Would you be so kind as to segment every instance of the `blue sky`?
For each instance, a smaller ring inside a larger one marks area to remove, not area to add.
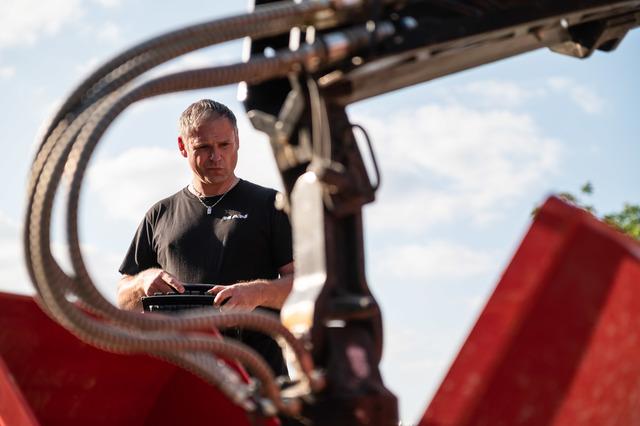
[[[354,122],[362,123],[370,132],[384,178],[376,203],[365,208],[368,280],[384,311],[386,341],[383,370],[387,383],[400,399],[402,417],[406,424],[415,424],[529,225],[531,209],[553,191],[576,191],[589,180],[596,190],[591,200],[601,214],[621,209],[624,202],[639,202],[640,121],[637,116],[640,85],[636,78],[640,67],[640,30],[628,35],[617,51],[580,61],[542,50],[365,101],[348,108]],[[2,134],[0,217],[0,290],[32,294],[22,263],[20,243],[26,175],[33,155],[35,137],[46,118],[89,70],[123,49],[156,34],[189,24],[245,10],[245,1],[212,2],[186,1],[179,3],[121,0],[52,0],[47,2],[9,0],[0,4],[0,127]],[[228,104],[240,115],[241,145],[239,175],[261,184],[281,187],[266,138],[251,129],[236,98],[235,86],[162,97],[136,105],[117,120],[102,140],[84,185],[81,203],[81,234],[87,261],[97,285],[113,300],[118,266],[141,216],[154,201],[186,185],[189,173],[176,148],[176,118],[188,103],[203,97],[212,97]],[[228,43],[218,48],[197,52],[167,65],[164,70],[230,62],[240,58],[240,43]],[[58,225],[54,231],[56,251],[64,264],[63,229]]]

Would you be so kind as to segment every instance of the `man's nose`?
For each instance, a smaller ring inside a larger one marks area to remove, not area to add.
[[[218,161],[221,159],[220,150],[214,148],[214,149],[211,150],[210,159],[210,160],[214,161]]]

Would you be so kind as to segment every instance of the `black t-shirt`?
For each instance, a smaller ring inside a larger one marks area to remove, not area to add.
[[[132,275],[152,267],[159,267],[187,283],[227,284],[258,279],[273,279],[278,277],[278,269],[292,261],[291,230],[287,216],[274,205],[276,191],[241,180],[218,203],[209,215],[205,206],[186,188],[156,204],[148,211],[138,229],[127,254],[120,268],[120,273]],[[221,196],[203,199],[208,206],[214,204]]]
[[[204,203],[210,206],[217,202],[208,215],[206,207],[186,188],[171,196],[156,203],[146,214],[119,269],[122,274],[133,275],[150,268],[157,267],[167,271],[184,283],[227,284],[258,279],[273,279],[279,277],[278,269],[292,261],[291,227],[285,213],[275,208],[275,190],[262,187],[241,179],[221,200],[220,196],[204,198]],[[275,343],[271,338],[266,348],[264,339],[244,331],[242,340],[261,352],[278,373],[282,373],[280,351],[274,348]],[[280,360],[272,359],[274,350],[280,356]]]

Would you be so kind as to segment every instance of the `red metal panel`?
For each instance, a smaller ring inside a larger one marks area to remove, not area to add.
[[[160,425],[249,424],[246,415],[217,390],[189,373],[157,359],[145,356],[128,356],[104,352],[80,341],[45,315],[31,298],[0,293],[0,353],[35,416],[42,425],[91,426],[102,425],[137,426],[147,424]],[[5,416],[6,409],[0,415]]]
[[[447,425],[589,425],[608,426],[640,424],[640,247],[637,243],[600,222],[588,213],[552,198],[545,203],[419,424],[424,426]]]
[[[27,402],[24,398],[3,360],[0,357],[0,426],[37,426],[39,425]]]

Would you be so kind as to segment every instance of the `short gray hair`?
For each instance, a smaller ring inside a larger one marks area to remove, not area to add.
[[[223,117],[229,120],[233,127],[237,136],[237,121],[233,112],[225,105],[210,99],[203,99],[191,104],[181,115],[179,119],[179,132],[181,137],[186,138],[190,136],[200,125],[210,119],[215,119]]]

